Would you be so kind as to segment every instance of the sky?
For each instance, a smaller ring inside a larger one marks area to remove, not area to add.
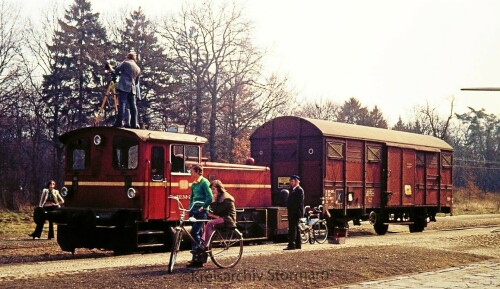
[[[494,0],[330,0],[234,0],[244,9],[245,15],[254,25],[254,38],[256,46],[267,50],[266,71],[288,75],[290,86],[298,93],[298,102],[317,102],[332,101],[340,105],[353,96],[370,109],[377,105],[392,126],[401,116],[406,121],[413,116],[415,107],[429,105],[444,117],[449,114],[451,100],[454,99],[456,113],[468,112],[467,106],[476,109],[486,108],[486,112],[500,116],[500,92],[482,92],[460,91],[466,87],[500,87],[500,1]],[[124,9],[135,9],[140,6],[148,17],[160,17],[177,12],[182,1],[174,0],[91,0],[93,10],[103,15],[115,13]],[[53,0],[18,0],[31,17],[36,17],[39,7]],[[60,0],[67,5],[73,0]]]

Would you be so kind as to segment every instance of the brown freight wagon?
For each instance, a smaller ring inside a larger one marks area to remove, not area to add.
[[[409,225],[410,232],[422,232],[429,221],[435,221],[436,212],[451,213],[452,203],[452,182],[453,148],[442,140],[431,136],[363,126],[290,116],[285,116],[268,121],[256,130],[251,137],[251,154],[257,165],[267,166],[271,167],[271,186],[274,195],[284,188],[288,188],[288,177],[293,174],[299,174],[302,180],[301,184],[305,190],[305,204],[312,206],[323,204],[324,213],[328,216],[330,228],[346,227],[348,221],[352,220],[354,224],[359,224],[361,220],[369,220],[378,234],[385,234],[390,223]],[[276,197],[272,205],[283,206]]]

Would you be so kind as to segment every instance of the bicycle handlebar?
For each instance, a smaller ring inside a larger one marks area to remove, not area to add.
[[[178,196],[170,195],[168,198],[176,200],[178,205],[179,210],[187,212],[191,211],[196,204],[201,203],[199,204],[204,204],[204,202],[199,201],[195,201],[192,205],[190,209],[185,209],[180,201]]]
[[[307,206],[304,207],[304,210],[308,216],[317,215],[323,212],[322,211],[323,206],[321,205],[317,207],[315,207],[311,209],[311,207],[307,205]]]

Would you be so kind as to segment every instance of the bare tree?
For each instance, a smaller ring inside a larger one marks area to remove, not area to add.
[[[2,150],[0,157],[0,206],[10,209],[18,209],[28,202],[31,194],[25,194],[24,191],[29,192],[30,175],[25,172],[31,170],[28,159],[29,138],[26,137],[33,114],[29,105],[30,91],[25,89],[27,72],[22,65],[25,39],[26,25],[27,20],[21,16],[20,7],[9,1],[0,1],[0,146]]]
[[[186,94],[191,100],[185,102],[193,106],[191,110],[195,120],[194,133],[208,135],[210,156],[212,160],[218,160],[219,135],[227,135],[227,128],[233,139],[241,132],[251,126],[256,119],[261,118],[266,114],[271,113],[272,109],[284,104],[288,98],[284,97],[283,81],[275,77],[266,77],[262,75],[262,60],[265,53],[254,46],[251,41],[252,32],[251,25],[243,16],[243,10],[238,8],[235,4],[217,6],[214,1],[207,1],[200,4],[190,3],[182,7],[180,14],[165,21],[162,34],[176,58],[175,62],[186,75],[182,80],[191,90],[191,94]],[[231,141],[228,150],[232,152]],[[222,128],[223,132],[218,133]]]
[[[0,1],[0,91],[0,108],[2,111],[8,107],[2,105],[11,94],[13,89],[15,88],[14,84],[19,76],[18,64],[20,59],[22,44],[23,44],[24,26],[20,12],[20,8],[15,6],[12,2],[6,1]]]
[[[277,111],[284,107],[290,106],[293,95],[288,89],[286,79],[273,75],[259,83],[257,81],[261,75],[251,73],[242,79],[235,79],[229,90],[225,92],[219,110],[217,127],[218,129],[217,138],[220,142],[220,147],[221,155],[227,156],[227,161],[232,162],[238,161],[242,162],[245,158],[249,156],[249,136],[254,127],[260,124]]]
[[[449,132],[451,121],[454,115],[454,98],[452,98],[450,102],[450,113],[443,119],[439,114],[436,107],[431,108],[428,102],[426,106],[419,109],[419,116],[418,118],[424,127],[424,132],[444,140],[450,140]]]
[[[164,19],[162,28],[160,30],[160,35],[166,42],[168,51],[174,59],[173,65],[183,74],[177,80],[179,87],[184,87],[180,94],[184,100],[178,106],[178,110],[184,112],[176,117],[184,117],[187,119],[177,119],[188,127],[192,127],[192,132],[199,134],[203,134],[203,125],[205,117],[208,113],[207,107],[207,101],[205,97],[206,90],[204,77],[208,66],[206,60],[209,57],[203,52],[209,44],[201,33],[197,23],[199,16],[197,15],[203,12],[198,10],[195,6],[183,6],[179,14],[168,18]],[[191,124],[190,118],[194,118],[195,125]]]
[[[297,114],[303,117],[333,121],[337,121],[337,117],[340,108],[339,105],[334,103],[333,101],[328,100],[323,102],[305,103],[298,112]]]

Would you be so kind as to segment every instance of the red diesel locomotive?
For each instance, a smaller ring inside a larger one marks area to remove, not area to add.
[[[190,180],[189,167],[194,164],[201,164],[204,168],[204,175],[209,179],[221,179],[236,199],[236,207],[246,209],[237,218],[247,239],[267,239],[265,212],[261,208],[271,207],[269,167],[216,163],[202,160],[201,145],[208,141],[202,137],[188,134],[132,129],[120,129],[109,127],[89,127],[68,132],[59,138],[65,146],[66,156],[65,181],[61,193],[66,196],[65,207],[52,215],[58,226],[57,241],[63,250],[73,252],[75,248],[98,248],[114,250],[116,252],[127,252],[148,246],[169,245],[175,224],[179,219],[179,213],[176,202],[167,197],[177,194],[187,208],[190,196]]]
[[[306,194],[306,205],[316,206],[322,203],[330,228],[345,227],[348,221],[370,220],[378,234],[385,234],[389,223],[408,224],[412,232],[422,231],[429,220],[433,220],[437,212],[451,213],[452,148],[443,141],[429,136],[295,117],[280,117],[266,123],[257,129],[251,137],[251,155],[256,164],[239,165],[210,162],[202,159],[201,147],[207,140],[201,136],[179,133],[107,127],[89,127],[68,132],[60,137],[66,152],[65,179],[61,194],[66,195],[65,207],[48,214],[58,225],[57,240],[62,250],[73,252],[77,248],[97,248],[113,250],[118,253],[127,252],[150,246],[168,246],[179,214],[176,204],[169,199],[169,195],[178,195],[186,207],[189,203],[190,189],[189,166],[200,163],[205,169],[204,175],[209,179],[220,179],[236,199],[238,227],[246,240],[272,240],[285,235],[287,231],[285,197],[281,190],[288,187],[288,176],[300,173]]]

